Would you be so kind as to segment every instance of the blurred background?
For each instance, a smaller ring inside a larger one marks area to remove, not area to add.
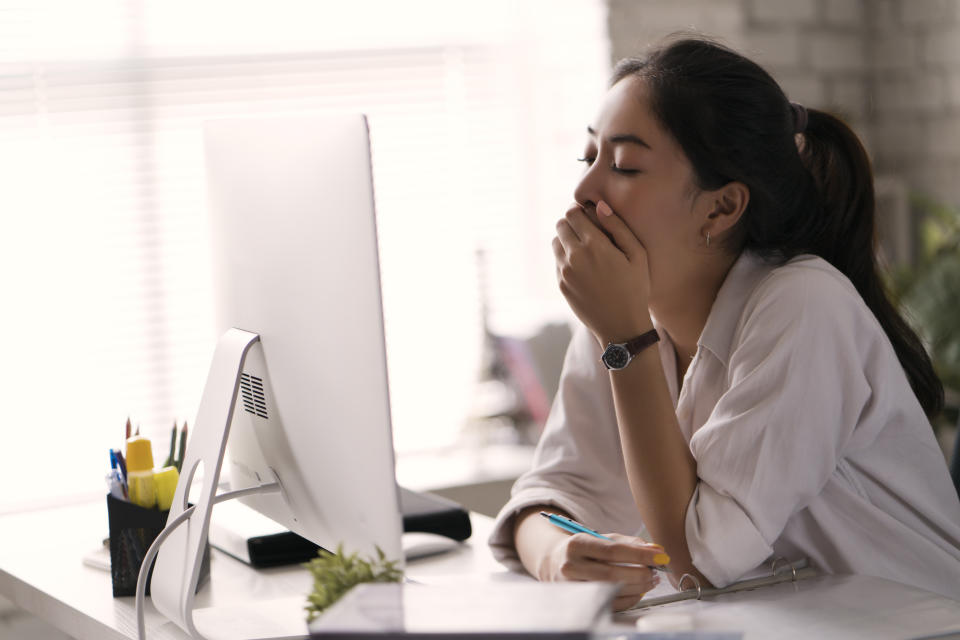
[[[3,435],[6,463],[0,470],[0,513],[102,496],[108,448],[119,447],[127,417],[157,442],[165,442],[173,422],[193,421],[214,346],[201,130],[203,120],[223,116],[358,110],[370,117],[394,432],[400,479],[415,488],[444,490],[480,511],[496,511],[513,479],[526,465],[555,388],[572,317],[556,287],[550,242],[579,174],[584,129],[601,99],[612,63],[677,30],[695,30],[718,38],[760,62],[779,80],[792,100],[841,114],[861,136],[875,163],[881,248],[895,294],[927,341],[948,391],[948,408],[935,425],[947,456],[954,439],[960,370],[960,0],[356,0],[186,1],[174,0],[0,0],[0,251]],[[0,606],[0,637],[61,637],[15,608]]]

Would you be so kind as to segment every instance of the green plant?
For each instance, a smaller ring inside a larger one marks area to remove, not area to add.
[[[901,306],[928,347],[936,371],[946,387],[960,391],[960,210],[941,204],[922,196],[914,196],[911,203],[921,215],[919,222],[919,255],[915,268],[902,269],[893,275],[893,290]]]
[[[312,621],[349,591],[355,585],[366,582],[400,582],[404,573],[396,567],[397,561],[388,561],[382,550],[377,546],[377,559],[360,557],[358,553],[345,554],[341,543],[335,554],[323,549],[318,552],[318,556],[304,565],[309,569],[313,577],[313,590],[308,597],[308,602],[305,608],[308,614],[307,622]]]

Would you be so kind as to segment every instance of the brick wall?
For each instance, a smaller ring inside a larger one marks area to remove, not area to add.
[[[871,59],[870,96],[870,115],[875,134],[874,160],[878,171],[902,176],[912,190],[960,207],[960,0],[871,0],[868,18],[868,55]]]
[[[867,103],[867,67],[866,30],[864,26],[864,4],[859,0],[833,0],[822,2],[810,0],[683,0],[672,2],[661,0],[609,0],[608,5],[612,55],[614,59],[640,52],[649,44],[674,31],[693,30],[718,38],[761,64],[775,76],[792,100],[815,106],[840,110],[858,126],[862,127]]]
[[[693,29],[718,38],[760,63],[776,77],[792,100],[841,114],[864,141],[872,156],[883,190],[891,194],[920,193],[960,207],[960,0],[675,0],[608,0],[608,18],[612,59],[642,52],[645,46],[674,31]]]

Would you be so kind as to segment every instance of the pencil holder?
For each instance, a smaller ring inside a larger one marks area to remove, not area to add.
[[[146,508],[127,501],[118,499],[108,493],[107,500],[109,528],[112,588],[114,597],[134,596],[141,565],[148,549],[165,526],[169,512]],[[197,589],[209,578],[209,563],[210,549],[208,543],[204,550]],[[150,595],[150,579],[153,569],[151,565],[146,588],[146,595]]]

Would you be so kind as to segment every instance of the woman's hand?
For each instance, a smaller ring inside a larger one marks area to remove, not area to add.
[[[646,251],[627,224],[613,212],[604,201],[597,203],[597,223],[593,222],[579,204],[572,205],[556,226],[557,234],[553,241],[560,289],[574,313],[591,330],[602,345],[628,340],[653,327],[647,306],[649,293],[649,276]]]
[[[669,562],[661,546],[648,544],[643,539],[617,534],[603,534],[613,540],[606,540],[582,533],[570,536],[555,546],[547,558],[539,579],[553,581],[601,581],[622,583],[621,589],[613,604],[615,611],[622,611],[635,605],[649,591],[659,584],[659,576],[650,566]]]

